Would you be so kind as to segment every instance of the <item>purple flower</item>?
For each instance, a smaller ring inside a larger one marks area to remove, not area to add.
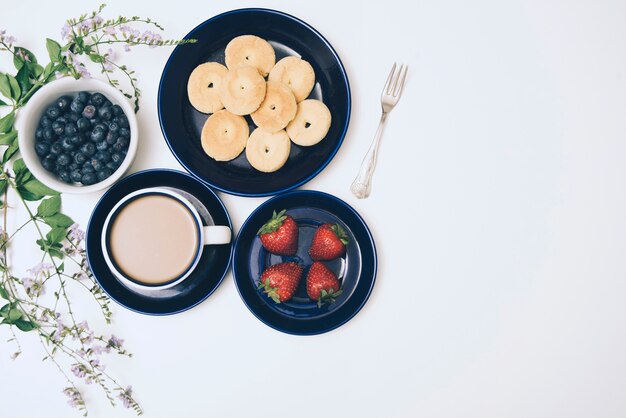
[[[71,37],[70,38],[71,29],[69,25],[69,24],[66,23],[62,26],[61,31],[61,36],[63,40],[67,39],[68,41]]]
[[[116,35],[116,32],[115,27],[111,26],[110,26],[103,28],[103,32],[107,35],[112,36]]]
[[[133,403],[132,396],[132,386],[128,386],[125,390],[121,391],[119,395],[117,397],[121,400],[122,400],[123,405],[126,409],[131,407]]]
[[[68,237],[76,242],[80,242],[84,240],[85,236],[85,232],[78,227],[81,226],[77,223],[75,223],[69,228]]]
[[[91,349],[92,353],[95,355],[100,355],[103,353],[109,353],[110,351],[110,347],[106,346],[94,345]]]
[[[124,43],[124,48],[125,52],[129,52],[131,49],[129,44],[127,42],[125,45]]]
[[[87,375],[87,371],[88,371],[85,366],[79,363],[77,363],[72,365],[70,369],[73,374],[77,377],[79,378],[83,378]]]
[[[108,341],[107,346],[107,347],[119,350],[123,348],[122,347],[124,340],[116,337],[117,336],[112,335]]]
[[[63,390],[63,393],[69,398],[68,400],[68,404],[73,407],[77,407],[85,405],[84,404],[84,402],[80,393],[76,388],[68,387]]]
[[[30,274],[36,277],[41,273],[46,273],[55,266],[49,263],[44,263],[42,262],[27,270]]]
[[[22,281],[23,286],[27,294],[31,297],[37,297],[45,294],[45,288],[42,279],[38,278],[34,279],[30,277],[25,277]]]
[[[6,30],[0,30],[0,42],[10,46],[16,41],[16,38],[12,36],[7,36],[6,34]]]

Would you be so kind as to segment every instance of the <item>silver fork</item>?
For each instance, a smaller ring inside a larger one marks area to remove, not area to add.
[[[350,189],[355,196],[360,199],[366,198],[370,195],[372,179],[376,165],[380,142],[386,121],[388,115],[398,102],[400,98],[408,70],[408,66],[402,64],[396,72],[397,63],[394,63],[381,96],[382,113],[378,128],[371,145],[363,161],[359,172],[352,184]]]

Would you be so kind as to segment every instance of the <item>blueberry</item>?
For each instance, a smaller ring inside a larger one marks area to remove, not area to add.
[[[112,171],[118,170],[116,169],[119,168],[119,165],[113,162],[114,161],[110,161],[106,163],[107,164],[104,166]]]
[[[105,132],[105,134],[108,130],[108,128],[106,124],[99,121],[93,127],[93,129],[99,129]]]
[[[110,121],[108,127],[109,132],[118,132],[121,127],[120,127],[119,123],[115,121]]]
[[[96,113],[96,109],[95,106],[91,105],[86,105],[88,106],[85,106],[82,112],[82,116],[88,119],[93,119]]]
[[[72,182],[77,182],[75,183],[81,182],[83,175],[80,170],[75,169],[70,172],[70,178]]]
[[[97,127],[92,130],[92,131],[90,135],[90,139],[91,141],[96,143],[104,140],[105,138],[105,132]]]
[[[84,92],[79,92],[77,97],[84,103],[88,103],[91,97],[91,95],[87,92],[82,91]]]
[[[118,104],[112,106],[112,109],[115,116],[119,116],[124,114],[123,110]]]
[[[95,173],[95,171],[92,165],[90,160],[87,160],[83,165],[81,168],[81,170],[83,174],[88,173]]]
[[[67,166],[70,162],[71,160],[69,155],[64,153],[58,156],[56,161],[57,165],[62,166],[62,167]]]
[[[84,185],[91,185],[96,183],[97,182],[97,178],[95,174],[96,173],[84,173],[81,179],[81,183]]]
[[[71,102],[70,107],[71,111],[76,113],[78,114],[82,113],[85,106],[84,102],[79,99],[81,98],[77,97]]]
[[[64,113],[65,112],[69,109],[72,100],[70,97],[66,96],[62,96],[57,99],[56,104],[60,111]]]
[[[96,106],[100,106],[104,104],[104,103],[107,99],[100,93],[94,93],[91,97],[91,103]]]
[[[91,124],[88,119],[80,117],[77,121],[77,126],[78,130],[84,132],[90,129],[91,128]]]
[[[71,173],[67,170],[60,170],[58,173],[58,175],[62,181],[67,182],[65,183],[70,183],[72,182],[70,174]]]
[[[36,140],[42,140],[43,138],[43,133],[44,129],[42,127],[38,127],[35,132],[35,136]]]
[[[106,167],[101,170],[97,172],[97,177],[98,181],[102,181],[111,176],[113,172],[113,171]]]
[[[60,155],[63,151],[63,150],[62,146],[60,142],[55,142],[51,145],[50,150],[50,154],[56,156]]]
[[[46,127],[48,128],[44,128],[43,135],[43,139],[47,141],[53,141],[56,137],[54,131],[51,127]]]
[[[117,133],[113,131],[109,131],[106,136],[105,140],[108,145],[113,145],[117,141],[118,137]]]
[[[110,106],[106,106],[98,109],[98,116],[107,121],[111,120],[113,116],[113,113]]]
[[[129,140],[125,138],[121,137],[120,137],[113,146],[113,149],[116,151],[122,151],[128,148],[129,144]]]
[[[52,123],[52,120],[45,115],[41,118],[40,122],[40,126],[43,128],[46,128],[51,127]]]
[[[60,109],[54,106],[50,106],[46,111],[46,114],[49,118],[53,120],[57,118],[61,115],[61,113]]]
[[[98,151],[94,156],[95,159],[97,159],[103,163],[106,163],[110,161],[112,157],[110,152],[101,150],[102,151]]]
[[[71,162],[67,167],[67,169],[71,171],[76,170],[80,167],[79,166],[75,161],[73,162]],[[75,151],[72,155],[72,158],[73,160],[76,153]]]
[[[111,161],[114,163],[119,165],[124,159],[124,155],[123,155],[120,153],[113,153],[111,156]]]
[[[49,171],[53,171],[56,165],[56,158],[52,155],[49,154],[41,161],[44,168]]]
[[[128,128],[129,128],[129,123],[127,117],[124,115],[120,115],[118,119],[119,119],[119,123],[121,127]]]
[[[84,139],[83,135],[79,134],[78,134],[70,137],[70,143],[75,147],[77,147],[84,143]]]
[[[64,131],[65,135],[70,136],[72,136],[76,134],[78,130],[76,125],[73,123],[67,123],[65,126]]]
[[[57,120],[55,120],[52,125],[52,129],[57,136],[63,135],[65,127],[65,123]]]
[[[97,150],[99,151],[103,151],[107,150],[109,146],[105,140],[98,142],[96,145]]]
[[[66,118],[68,122],[76,123],[80,117],[80,115],[76,113],[72,112],[69,112],[65,114],[65,118]]]
[[[84,143],[80,148],[80,151],[88,157],[92,156],[96,151],[96,147],[93,143],[87,142],[88,143]]]
[[[43,157],[47,156],[50,152],[50,144],[46,142],[37,142],[35,146],[35,151],[39,157]]]
[[[71,138],[72,137],[65,137],[60,141],[63,149],[63,150],[67,152],[73,150],[74,146],[72,143]]]
[[[99,171],[105,167],[105,163],[104,163],[98,159],[94,158],[93,157],[90,161],[93,168],[96,172]]]
[[[120,136],[126,138],[130,138],[130,130],[127,128],[121,128],[119,131]]]
[[[79,151],[74,154],[74,159],[75,163],[82,166],[87,160],[87,157],[83,152]]]

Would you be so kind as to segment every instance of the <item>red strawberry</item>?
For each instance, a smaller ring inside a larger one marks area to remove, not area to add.
[[[346,231],[338,224],[333,225],[329,224],[324,224],[319,226],[314,235],[311,246],[309,250],[309,254],[313,260],[317,261],[322,260],[331,260],[343,256],[345,253],[345,246],[349,243]]]
[[[297,288],[301,278],[303,270],[302,266],[295,262],[286,262],[273,265],[264,270],[261,276],[258,288],[263,290],[275,303],[279,303],[287,301],[292,298]]]
[[[342,292],[339,281],[333,272],[321,262],[314,262],[311,266],[307,275],[306,282],[306,288],[308,296],[313,300],[316,300],[319,308],[324,302],[335,303],[335,297],[339,296]]]
[[[282,210],[278,214],[274,210],[272,218],[268,221],[259,229],[257,233],[260,237],[261,242],[265,248],[267,250],[274,254],[291,256],[296,254],[298,245],[298,225],[291,216],[285,214],[287,210]]]

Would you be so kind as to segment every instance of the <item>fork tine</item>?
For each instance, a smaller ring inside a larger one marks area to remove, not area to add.
[[[391,91],[393,78],[395,71],[396,67],[396,63],[394,61],[394,63],[387,79],[387,80],[383,93],[389,95]]]
[[[394,85],[394,91],[393,96],[398,98],[401,94],[408,70],[408,66],[403,64],[400,69],[398,79],[400,79],[399,83],[395,83],[398,85]]]
[[[398,69],[397,74],[394,74],[394,78],[393,85],[387,94],[390,95],[394,95],[394,92],[397,86],[404,67],[404,64],[401,64],[400,68]]]

